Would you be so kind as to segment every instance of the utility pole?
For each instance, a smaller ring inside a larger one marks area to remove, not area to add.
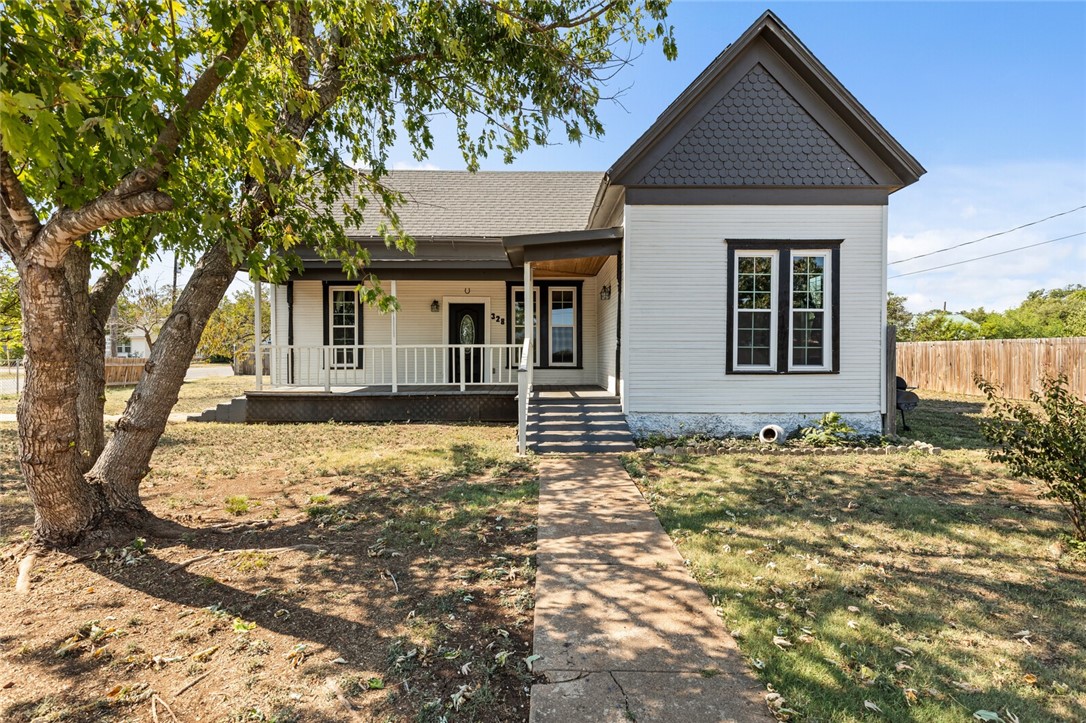
[[[171,309],[176,304],[177,294],[177,289],[178,273],[179,269],[177,251],[175,250],[173,254],[173,275],[171,297]]]

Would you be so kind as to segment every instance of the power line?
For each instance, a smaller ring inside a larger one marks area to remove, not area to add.
[[[974,244],[993,238],[1011,233],[1015,231],[1039,224],[1049,220],[1079,211],[1086,208],[1086,204],[1078,207],[1065,211],[1003,231],[985,236],[972,241],[965,242],[899,260],[888,262],[888,265],[898,264]]]
[[[1079,236],[1086,235],[1086,231],[1065,236],[994,253],[960,261],[920,270],[908,272],[889,277],[891,279],[932,271],[994,257],[1003,255],[1018,251],[1048,244]]]

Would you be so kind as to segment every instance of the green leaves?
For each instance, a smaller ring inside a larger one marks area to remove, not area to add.
[[[989,459],[1006,464],[1014,474],[1040,481],[1047,487],[1044,495],[1060,503],[1071,522],[1077,540],[1086,542],[1086,402],[1076,396],[1069,386],[1067,376],[1061,375],[1044,377],[1041,391],[1033,391],[1028,403],[1003,398],[998,388],[978,376],[974,379],[988,400],[992,420],[982,420],[982,432],[994,447],[989,453]]]

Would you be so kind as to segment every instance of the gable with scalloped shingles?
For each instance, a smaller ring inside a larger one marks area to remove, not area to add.
[[[644,185],[781,186],[849,186],[876,185],[875,181],[759,62],[640,180]]]

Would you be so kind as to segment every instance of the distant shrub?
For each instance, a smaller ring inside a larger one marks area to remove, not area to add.
[[[852,444],[857,438],[857,430],[843,421],[839,413],[835,412],[825,413],[814,425],[800,429],[800,436],[803,443],[810,446],[819,447],[825,447],[842,446]]]
[[[982,433],[993,446],[987,454],[991,460],[1005,463],[1015,475],[1037,480],[1045,485],[1044,497],[1056,500],[1062,507],[1072,523],[1075,540],[1086,543],[1086,404],[1069,390],[1067,376],[1061,375],[1043,378],[1042,391],[1033,390],[1029,402],[1010,400],[1000,395],[1000,389],[977,375],[974,380],[988,399],[991,419],[982,421]]]

